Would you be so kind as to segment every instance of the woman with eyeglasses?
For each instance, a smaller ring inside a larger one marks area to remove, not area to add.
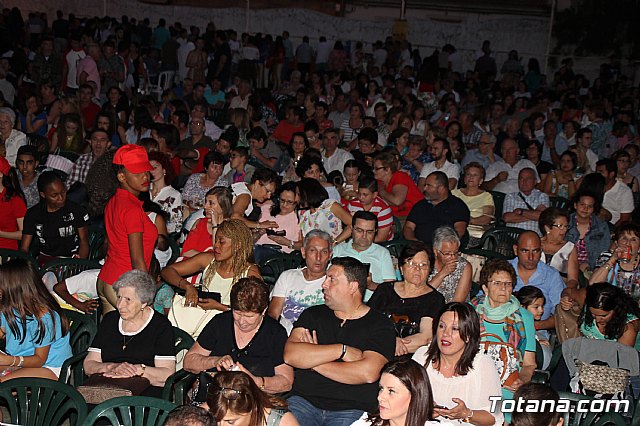
[[[293,250],[300,249],[302,245],[302,238],[297,211],[297,206],[298,202],[296,192],[297,182],[288,182],[281,186],[271,205],[266,204],[262,206],[262,218],[277,223],[278,227],[276,231],[270,230],[259,230],[261,237],[257,240],[254,250],[255,261],[259,264],[265,259],[274,255],[285,253],[291,253]]]
[[[569,228],[569,216],[566,211],[553,207],[544,210],[541,214],[538,221],[540,231],[542,235],[541,240],[541,245],[542,251],[541,260],[556,269],[563,276],[568,288],[577,288],[579,284],[578,280],[580,272],[577,251],[573,242],[565,241],[565,236]]]
[[[435,259],[434,266],[429,276],[429,283],[443,295],[446,303],[453,301],[462,302],[468,301],[471,287],[471,281],[473,272],[470,264],[465,258],[460,256],[460,239],[455,229],[449,226],[442,226],[435,230],[433,236],[433,245],[435,253]]]
[[[430,285],[427,281],[433,260],[433,254],[429,248],[420,242],[411,242],[402,251],[398,259],[398,263],[403,277],[402,281],[382,283],[378,285],[368,304],[371,308],[384,313],[391,318],[395,325],[397,337],[395,355],[400,356],[415,352],[418,348],[427,344],[432,338],[431,327],[434,313],[439,311],[444,305],[444,297]]]
[[[612,249],[603,252],[596,263],[596,268],[590,278],[588,283],[608,282],[615,286],[622,288],[626,294],[637,298],[640,297],[640,256],[638,252],[640,248],[640,226],[633,223],[627,223],[617,228],[615,232],[615,240]]]
[[[214,416],[219,425],[250,426],[300,426],[293,414],[287,410],[287,404],[284,400],[263,392],[248,375],[240,371],[226,371],[216,374],[207,394],[207,405],[209,410]]]
[[[288,392],[291,388],[294,379],[293,368],[284,362],[283,356],[287,335],[285,328],[265,313],[269,303],[268,288],[260,278],[242,278],[231,288],[231,310],[219,314],[212,318],[199,335],[196,342],[186,355],[184,361],[185,370],[195,373],[206,371],[241,371],[247,374],[260,389],[270,393]],[[204,402],[206,395],[197,395],[195,401]]]
[[[635,193],[640,192],[640,185],[638,179],[628,171],[632,165],[630,155],[627,151],[623,150],[619,150],[613,154],[612,159],[616,160],[617,168],[617,179],[626,185]]]
[[[418,349],[412,359],[425,367],[431,384],[435,406],[434,413],[442,423],[448,421],[459,426],[466,423],[479,426],[503,425],[503,416],[499,410],[492,414],[490,408],[492,404],[490,397],[501,397],[501,387],[499,375],[491,358],[479,351],[480,329],[479,318],[473,307],[466,303],[451,302],[445,305],[434,318],[432,329],[433,339],[430,345]]]
[[[493,353],[495,357],[496,369],[501,373],[502,393],[505,399],[511,398],[514,392],[524,383],[529,382],[536,367],[536,344],[533,314],[521,306],[518,300],[513,294],[513,288],[516,282],[516,273],[512,265],[508,261],[500,259],[493,259],[483,266],[480,279],[484,296],[474,299],[473,303],[480,318],[481,348],[488,353]],[[508,355],[505,366],[504,361],[494,354],[505,350]]]

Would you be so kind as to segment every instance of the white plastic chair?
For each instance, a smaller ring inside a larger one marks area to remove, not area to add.
[[[173,71],[164,71],[159,74],[158,79],[158,85],[149,84],[148,89],[150,94],[155,94],[157,101],[161,102],[162,98],[162,93],[166,90],[170,89],[173,83],[175,72]]]

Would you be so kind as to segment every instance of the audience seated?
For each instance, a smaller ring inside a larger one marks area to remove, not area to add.
[[[530,168],[524,168],[519,172],[518,179],[518,187],[516,191],[507,194],[504,201],[503,214],[503,219],[508,226],[520,228],[538,233],[540,233],[538,222],[541,212],[547,208],[550,204],[549,197],[544,193],[535,188],[536,182],[536,171]]]
[[[429,278],[429,284],[443,295],[446,303],[453,301],[462,302],[468,302],[471,287],[472,269],[471,265],[464,257],[460,256],[460,239],[455,230],[449,226],[443,226],[436,229],[433,236],[433,245],[435,257],[432,269]]]

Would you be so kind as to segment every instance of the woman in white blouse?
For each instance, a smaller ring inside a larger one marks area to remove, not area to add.
[[[162,210],[168,214],[169,218],[166,225],[169,233],[180,231],[183,219],[182,204],[182,194],[170,185],[175,177],[175,174],[171,166],[170,161],[168,156],[162,152],[154,151],[149,154],[149,160],[154,169],[151,172],[151,181],[150,190],[151,200],[161,206]]]
[[[490,412],[491,402],[490,397],[502,397],[500,377],[493,361],[490,357],[479,352],[480,330],[479,318],[473,307],[464,303],[452,302],[445,305],[433,323],[433,340],[429,346],[423,346],[415,352],[413,359],[419,363],[425,365],[432,387],[434,400],[436,405],[435,414],[459,425],[466,423],[482,426],[502,425],[504,419],[500,412]]]

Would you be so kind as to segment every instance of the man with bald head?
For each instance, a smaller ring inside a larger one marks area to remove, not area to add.
[[[535,169],[525,168],[519,172],[518,179],[518,192],[508,193],[504,200],[503,213],[503,219],[508,226],[520,228],[533,231],[540,235],[538,220],[542,212],[551,204],[548,195],[535,188],[536,180],[536,174]]]
[[[553,329],[555,326],[554,314],[556,305],[559,304],[562,292],[566,286],[558,271],[540,260],[542,251],[540,238],[535,232],[529,231],[525,231],[519,237],[517,243],[513,247],[516,258],[510,261],[516,272],[517,278],[517,283],[514,288],[514,293],[523,287],[529,285],[537,287],[541,290],[545,297],[544,312],[540,321],[535,321],[535,326],[536,330],[544,330]]]
[[[529,160],[519,158],[519,150],[517,142],[513,139],[508,138],[503,141],[501,147],[502,161],[497,161],[490,165],[487,170],[485,181],[482,186],[484,190],[494,190],[508,194],[518,191],[518,177],[521,170],[525,168],[530,168],[534,170],[537,184],[539,180],[536,170],[536,166]]]

